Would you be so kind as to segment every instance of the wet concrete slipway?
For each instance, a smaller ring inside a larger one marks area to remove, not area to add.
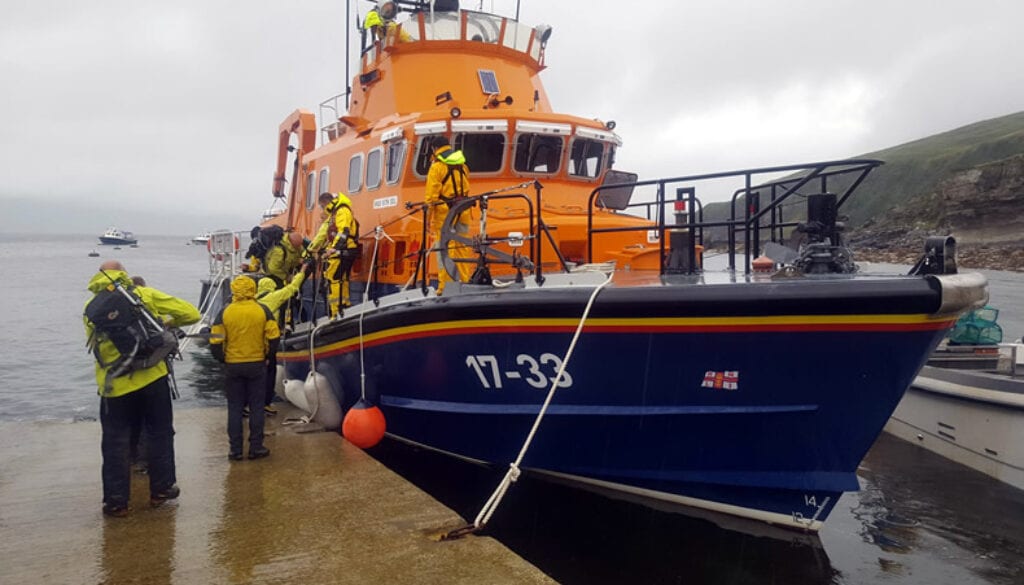
[[[150,509],[146,475],[133,474],[131,513],[127,518],[106,518],[101,514],[100,431],[98,422],[0,423],[0,580],[1,584],[120,583],[354,583],[363,584],[466,583],[551,583],[551,579],[491,537],[476,536],[440,543],[437,535],[465,524],[455,513],[332,432],[299,433],[280,425],[281,415],[269,421],[271,457],[256,461],[228,462],[223,408],[179,410],[176,414],[176,441],[180,500]]]

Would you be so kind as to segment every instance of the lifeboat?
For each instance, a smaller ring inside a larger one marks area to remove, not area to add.
[[[364,398],[384,412],[390,437],[470,460],[505,466],[517,459],[522,471],[649,502],[701,508],[802,530],[818,531],[842,493],[858,489],[855,470],[932,350],[960,314],[984,302],[987,284],[981,275],[958,273],[949,242],[932,245],[911,276],[861,275],[842,237],[842,207],[881,160],[848,160],[646,179],[614,167],[622,142],[614,122],[556,112],[540,80],[553,31],[497,14],[439,7],[426,2],[399,2],[407,9],[379,40],[362,31],[362,51],[352,58],[351,89],[322,103],[319,115],[296,109],[278,127],[273,193],[286,210],[268,221],[312,237],[322,219],[316,200],[321,192],[345,192],[362,227],[362,255],[353,272],[353,304],[338,318],[327,317],[321,276],[307,280],[278,357],[288,380],[303,381],[313,372],[324,374],[343,411]],[[471,196],[454,204],[438,243],[427,234],[424,193],[432,140],[442,135],[465,154],[471,174]],[[721,196],[724,183],[733,199],[725,218],[705,217],[701,197]],[[459,261],[473,262],[474,278],[435,290],[439,269],[457,279]],[[454,231],[452,218],[464,211],[473,217],[471,234]],[[472,250],[471,258],[454,259],[445,252],[452,240]]]

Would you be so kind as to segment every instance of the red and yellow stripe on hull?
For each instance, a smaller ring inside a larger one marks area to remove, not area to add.
[[[618,333],[623,334],[790,332],[880,332],[933,331],[949,328],[956,321],[947,316],[935,317],[925,314],[903,314],[899,315],[809,315],[726,317],[626,318],[589,318],[585,327],[585,333]],[[444,321],[392,328],[366,334],[363,340],[364,348],[422,338],[499,333],[573,333],[578,325],[578,320],[571,318],[528,318],[524,319],[489,319]],[[359,349],[359,338],[355,336],[316,347],[315,354],[318,359],[348,353]],[[277,359],[282,362],[303,361],[309,358],[308,349],[280,351]]]

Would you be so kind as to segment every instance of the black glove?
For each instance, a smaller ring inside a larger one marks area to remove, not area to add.
[[[406,201],[405,204],[405,209],[408,210],[409,210],[413,209],[414,204],[410,201]]]
[[[308,279],[314,271],[316,264],[316,260],[311,257],[304,259],[303,264],[302,271],[305,275]]]

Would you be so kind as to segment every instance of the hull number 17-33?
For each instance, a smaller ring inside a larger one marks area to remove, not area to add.
[[[465,361],[466,365],[474,371],[483,387],[487,389],[502,389],[504,381],[524,381],[532,387],[540,389],[549,387],[554,381],[562,362],[559,356],[549,353],[543,353],[537,358],[527,354],[520,354],[516,356],[514,365],[510,364],[501,364],[498,358],[493,355],[468,355]],[[568,388],[572,386],[573,380],[569,372],[565,371],[558,383],[558,388]]]

